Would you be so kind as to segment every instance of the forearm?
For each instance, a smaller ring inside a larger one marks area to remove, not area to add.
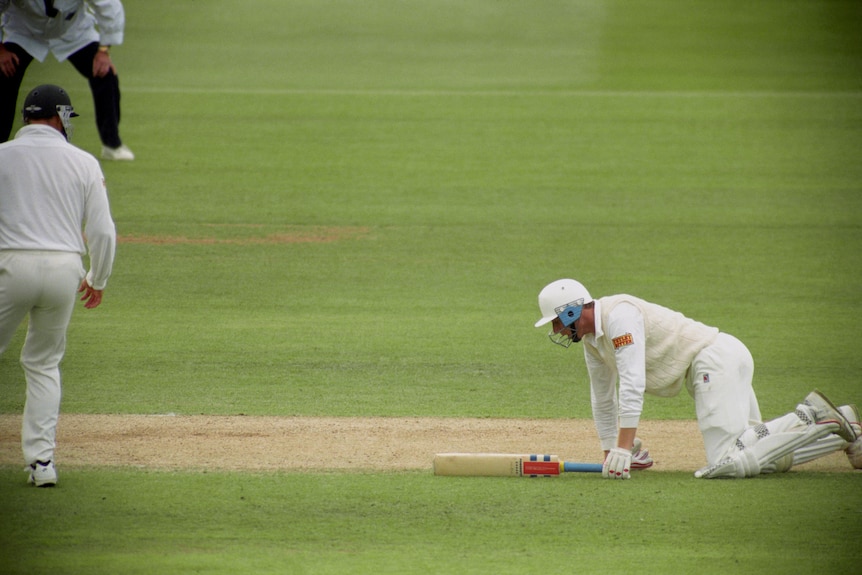
[[[614,446],[617,438],[618,430],[618,423],[617,406],[615,398],[615,391],[612,383],[610,387],[604,388],[593,388],[592,399],[592,410],[595,427],[603,450],[607,450]]]
[[[620,428],[617,440],[617,447],[626,449],[631,450],[633,446],[637,431],[637,428]]]
[[[617,440],[616,447],[618,447],[629,450],[633,450],[634,443],[636,436],[637,428],[620,428]],[[610,450],[611,449],[604,449],[604,454],[606,458]]]
[[[115,234],[105,234],[88,239],[88,244],[90,259],[90,269],[87,275],[87,282],[95,289],[100,290],[104,289],[112,272],[113,262],[115,253],[116,239]]]

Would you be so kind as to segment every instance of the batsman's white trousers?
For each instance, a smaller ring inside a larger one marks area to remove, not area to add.
[[[0,355],[5,351],[22,321],[29,315],[29,326],[20,357],[26,380],[26,397],[22,427],[22,449],[27,464],[54,459],[56,428],[61,403],[61,383],[59,365],[65,352],[66,332],[73,311],[77,290],[85,275],[80,254],[68,252],[23,250],[1,250],[0,255]]]
[[[689,371],[687,387],[695,402],[698,425],[702,434],[708,463],[712,465],[718,462],[746,428],[761,423],[761,416],[758,403],[752,386],[754,363],[750,352],[744,344],[729,334],[720,333],[716,341],[698,354],[693,361]]]

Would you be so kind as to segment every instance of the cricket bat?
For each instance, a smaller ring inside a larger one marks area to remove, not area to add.
[[[434,474],[444,476],[506,476],[529,477],[546,477],[557,476],[564,472],[602,472],[602,464],[565,462],[559,460],[558,455],[542,454],[465,453],[440,453],[435,455],[433,462]]]

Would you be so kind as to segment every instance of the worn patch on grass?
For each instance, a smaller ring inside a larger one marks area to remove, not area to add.
[[[131,466],[156,469],[219,469],[223,470],[362,471],[431,470],[434,453],[442,452],[553,453],[568,461],[597,462],[602,458],[591,420],[536,420],[532,419],[337,417],[95,415],[61,414],[58,430],[57,465],[68,466]],[[638,433],[656,462],[651,471],[693,471],[705,465],[702,443],[695,421],[643,421]],[[20,435],[21,415],[0,415],[0,464],[21,464]],[[839,452],[807,464],[799,469],[826,471],[853,471],[843,453]]]
[[[192,227],[188,233],[181,234],[143,234],[131,233],[118,235],[118,242],[130,244],[173,245],[209,245],[224,244],[239,245],[317,243],[329,243],[366,237],[370,231],[367,227],[333,226],[288,226],[275,229],[271,226],[259,224],[206,224]]]

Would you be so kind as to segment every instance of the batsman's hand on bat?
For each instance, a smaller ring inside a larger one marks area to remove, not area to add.
[[[609,451],[605,459],[602,470],[602,477],[612,479],[630,479],[630,470],[632,466],[632,450],[616,447]]]

